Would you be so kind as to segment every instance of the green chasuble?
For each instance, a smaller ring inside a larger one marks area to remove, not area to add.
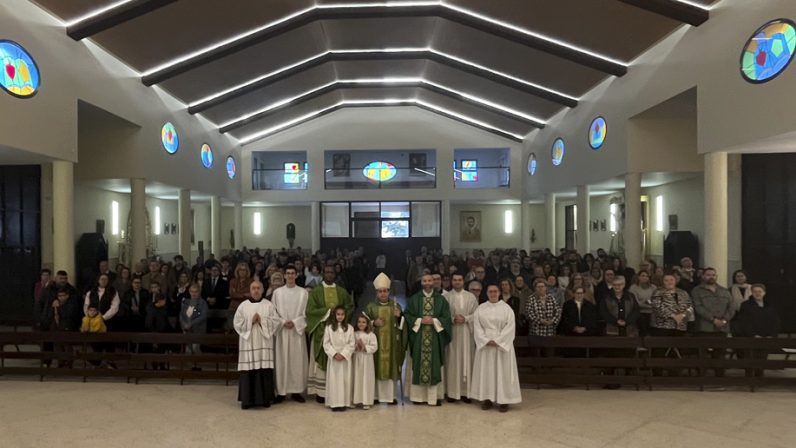
[[[412,384],[425,385],[436,385],[442,381],[441,368],[443,364],[445,347],[450,343],[452,323],[449,304],[443,296],[435,291],[430,297],[425,297],[422,290],[408,299],[407,308],[404,314],[406,320],[405,325],[409,330],[409,348],[412,359]],[[426,316],[438,319],[444,329],[438,333],[434,325],[421,325],[416,333],[414,329],[415,321]]]
[[[346,310],[346,319],[349,321],[354,308],[353,302],[347,291],[343,288],[339,286],[332,288],[325,288],[322,284],[314,288],[309,295],[306,312],[307,327],[307,331],[311,336],[315,349],[315,361],[322,370],[326,370],[328,358],[323,348],[323,339],[326,323],[324,318],[329,310],[329,319],[334,319],[334,315],[331,312],[334,308],[340,305],[344,306]]]
[[[384,325],[373,330],[377,337],[378,347],[374,357],[374,363],[377,380],[399,380],[405,355],[405,348],[403,340],[403,331],[398,328],[401,318],[394,315],[394,310],[401,307],[391,299],[384,303],[376,301],[370,303],[365,307],[365,312],[371,320],[383,319]],[[403,329],[407,328],[405,323]]]

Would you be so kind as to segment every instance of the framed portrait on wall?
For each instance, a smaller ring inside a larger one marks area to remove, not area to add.
[[[338,153],[332,155],[332,165],[333,163],[332,173],[334,177],[348,177],[350,174],[350,168],[351,158],[350,154],[344,153]]]
[[[481,211],[460,211],[460,241],[465,242],[481,242]]]
[[[425,153],[409,153],[409,167],[411,176],[426,176],[427,166],[427,159]]]

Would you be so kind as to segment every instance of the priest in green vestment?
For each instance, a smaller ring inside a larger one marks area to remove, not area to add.
[[[326,370],[328,358],[323,348],[323,337],[327,319],[335,307],[340,305],[345,307],[347,320],[349,321],[354,308],[353,301],[345,289],[335,284],[336,274],[333,266],[325,266],[322,284],[313,289],[309,295],[306,312],[307,330],[311,340],[308,379],[308,395],[315,394],[318,402],[323,404],[326,390]]]
[[[396,393],[396,384],[400,379],[405,356],[404,331],[404,323],[400,306],[395,301],[390,299],[390,291],[391,281],[387,275],[380,273],[373,282],[376,292],[376,301],[369,303],[365,309],[365,313],[371,321],[378,341],[378,348],[374,356],[374,363],[376,378],[376,399],[381,403],[397,404]]]
[[[409,298],[404,315],[409,331],[408,341],[410,358],[408,365],[407,377],[410,401],[417,403],[427,403],[431,405],[440,405],[444,394],[444,386],[442,374],[442,368],[445,350],[451,339],[452,324],[449,304],[443,296],[434,290],[433,277],[429,274],[425,274],[421,280],[422,290]]]

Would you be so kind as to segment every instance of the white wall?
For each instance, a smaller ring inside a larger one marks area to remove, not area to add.
[[[618,196],[622,197],[622,192],[605,195],[594,195],[590,196],[590,220],[606,221],[606,231],[599,230],[595,231],[590,227],[588,230],[590,237],[590,251],[594,253],[597,249],[602,248],[607,251],[611,251],[611,246],[614,235],[610,230],[610,198]],[[576,204],[575,198],[571,199],[567,198],[557,202],[556,207],[556,242],[557,248],[561,248],[565,247],[566,238],[565,223],[565,207]],[[583,230],[578,228],[578,235],[582,234]]]
[[[699,265],[701,265],[704,249],[704,234],[705,230],[704,213],[704,197],[703,176],[700,175],[692,179],[667,184],[652,188],[642,189],[642,194],[648,195],[650,199],[651,241],[649,253],[656,261],[662,262],[663,256],[663,241],[670,230],[668,216],[674,214],[678,215],[678,231],[690,231],[696,235],[699,240],[700,256]],[[658,211],[655,207],[655,198],[659,195],[663,196],[664,232],[655,231],[655,221]]]
[[[311,207],[307,205],[293,205],[289,206],[244,207],[242,227],[243,229],[242,244],[249,248],[274,249],[288,248],[289,244],[286,237],[286,224],[293,223],[296,227],[296,238],[294,242],[294,247],[311,248],[312,241],[311,230]],[[234,207],[223,207],[221,223],[222,231],[222,248],[230,249],[230,232],[234,227]],[[262,216],[262,234],[258,236],[254,235],[253,228],[253,216],[254,212],[260,212]]]
[[[476,248],[522,248],[521,215],[520,205],[462,204],[451,204],[450,211],[450,248],[461,251]],[[481,242],[464,242],[460,240],[460,215],[461,211],[481,211]],[[504,230],[504,214],[506,210],[511,210],[513,219],[513,233],[507,234]]]
[[[74,193],[76,198],[74,211],[75,229],[75,243],[83,233],[94,233],[96,229],[96,221],[101,219],[105,221],[105,231],[104,236],[108,244],[108,257],[110,261],[119,258],[119,244],[121,240],[121,232],[127,230],[127,223],[130,207],[130,195],[99,189],[77,184]],[[119,235],[112,235],[112,225],[111,202],[116,200],[119,204]]]

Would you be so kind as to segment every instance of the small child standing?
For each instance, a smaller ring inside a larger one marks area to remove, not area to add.
[[[355,348],[354,328],[346,322],[346,309],[342,306],[337,306],[334,310],[325,329],[323,344],[324,350],[329,357],[326,373],[326,395],[325,404],[335,412],[342,411],[351,406],[352,366],[351,358]]]
[[[359,316],[357,320],[355,336],[355,351],[353,355],[353,405],[357,405],[362,404],[364,410],[370,409],[374,402],[375,396],[375,380],[374,355],[378,347],[377,336],[371,331],[369,319],[365,316]]]
[[[84,333],[105,333],[107,330],[105,323],[102,317],[95,306],[89,306],[87,309],[87,315],[83,317],[80,331]]]

